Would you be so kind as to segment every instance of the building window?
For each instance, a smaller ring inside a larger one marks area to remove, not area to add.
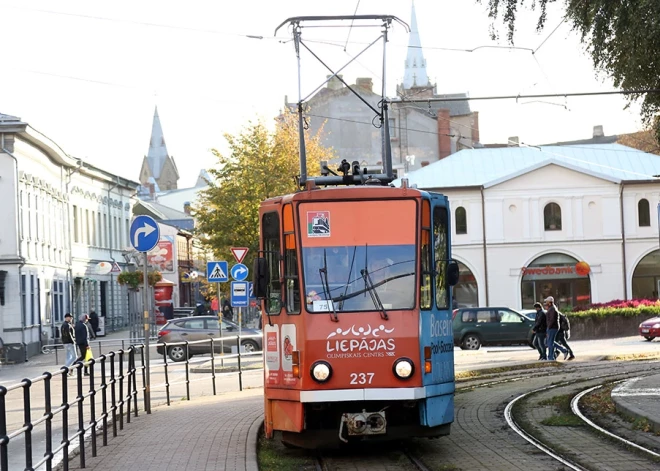
[[[552,231],[556,230],[558,231],[562,229],[561,210],[560,206],[555,203],[550,203],[545,206],[544,211],[544,226],[546,231]]]
[[[35,313],[36,315],[35,300],[36,295],[35,290],[35,277],[31,273],[30,278],[30,286],[31,290],[30,297],[30,325],[35,325]]]
[[[648,199],[641,199],[638,203],[638,223],[640,227],[650,227],[650,207]]]
[[[79,227],[79,218],[78,209],[76,205],[73,205],[73,214],[74,236],[74,240],[75,244],[80,242]]]
[[[102,246],[104,247],[108,247],[109,245],[110,230],[108,226],[107,215],[108,214],[103,214],[103,239]]]
[[[456,234],[467,234],[467,224],[466,211],[464,207],[461,206],[456,209],[455,214]]]

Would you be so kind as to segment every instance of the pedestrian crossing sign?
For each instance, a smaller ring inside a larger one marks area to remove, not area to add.
[[[228,282],[228,265],[227,261],[214,261],[212,262],[207,262],[207,282]]]

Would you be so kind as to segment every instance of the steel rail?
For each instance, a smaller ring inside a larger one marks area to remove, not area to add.
[[[571,402],[571,408],[573,412],[577,416],[591,427],[608,436],[622,442],[626,445],[634,448],[651,455],[652,457],[660,458],[660,454],[613,433],[596,424],[585,416],[580,410],[579,405],[580,399],[591,392],[602,387],[604,385],[602,384],[584,390],[576,395]]]

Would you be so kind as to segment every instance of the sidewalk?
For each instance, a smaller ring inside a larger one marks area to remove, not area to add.
[[[165,405],[153,408],[151,416],[141,412],[139,417],[132,419],[116,437],[108,440],[108,446],[103,447],[99,436],[96,459],[91,456],[91,444],[86,444],[86,470],[99,471],[121,471],[129,469],[144,471],[184,470],[189,471],[258,471],[257,460],[257,447],[258,433],[263,420],[263,389],[253,389],[241,392],[196,398],[191,401],[179,401],[169,406]],[[80,461],[78,456],[71,458],[69,470],[80,470]]]
[[[660,375],[653,375],[637,379],[632,379],[625,382],[613,389],[611,396],[616,406],[617,411],[634,419],[646,420],[650,426],[655,432],[660,433]]]

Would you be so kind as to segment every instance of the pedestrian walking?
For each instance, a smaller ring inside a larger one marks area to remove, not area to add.
[[[566,350],[561,346],[555,344],[555,340],[559,329],[559,321],[558,312],[554,303],[554,298],[550,296],[543,300],[546,308],[547,334],[547,342],[548,360],[555,360],[555,351],[558,350],[566,353]]]
[[[559,346],[563,346],[565,350],[564,353],[564,360],[574,360],[575,358],[574,354],[567,342],[567,339],[570,338],[570,323],[566,315],[558,311],[559,321],[559,328],[556,339],[555,343]]]
[[[99,319],[98,315],[95,311],[91,311],[89,315],[89,325],[91,325],[91,329],[93,333],[93,338],[96,338],[98,332],[100,331],[99,326]]]
[[[87,326],[88,318],[87,314],[81,314],[75,326],[75,333],[76,343],[78,347],[79,355],[75,362],[84,364],[86,360],[85,359],[88,353],[89,345],[89,330]],[[84,369],[84,375],[89,376],[88,368],[85,364]]]
[[[215,297],[213,297],[211,301],[211,308],[212,314],[217,316],[218,314],[219,308],[219,304],[217,296]]]
[[[233,321],[233,310],[230,303],[228,299],[223,300],[223,318],[230,321]]]
[[[532,331],[535,335],[534,340],[534,345],[537,349],[539,353],[539,360],[547,360],[546,343],[546,336],[547,326],[546,315],[540,302],[536,302],[533,307],[536,309],[536,315],[535,324]]]
[[[75,342],[75,332],[72,317],[70,313],[66,313],[64,317],[64,321],[60,329],[62,342],[66,354],[65,367],[69,368],[76,360],[77,356]]]

